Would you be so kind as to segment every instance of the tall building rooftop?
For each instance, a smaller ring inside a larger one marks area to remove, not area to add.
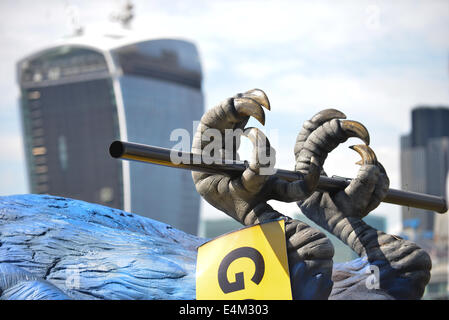
[[[441,106],[432,107],[426,106],[420,106],[412,109],[412,129],[410,134],[411,140],[411,146],[415,147],[420,146],[425,146],[430,138],[441,137],[445,136],[449,138],[449,108]]]

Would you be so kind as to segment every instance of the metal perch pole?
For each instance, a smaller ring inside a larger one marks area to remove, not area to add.
[[[111,156],[115,158],[137,161],[190,170],[232,176],[237,176],[243,173],[247,166],[246,162],[231,160],[223,160],[217,163],[217,159],[207,158],[198,154],[182,152],[175,150],[140,144],[120,141],[114,141],[110,146],[109,151]],[[390,188],[383,202],[433,211],[439,213],[446,213],[448,209],[446,199],[432,195],[394,189]],[[319,191],[328,192],[337,192],[347,187],[352,179],[321,176],[317,188]],[[295,181],[303,178],[302,174],[298,172],[281,169],[275,169],[275,176],[288,181]],[[171,157],[174,153],[178,159],[184,159],[180,164],[172,162]]]

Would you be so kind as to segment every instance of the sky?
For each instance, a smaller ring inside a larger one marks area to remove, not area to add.
[[[370,131],[372,147],[388,172],[392,188],[400,188],[400,136],[410,131],[410,110],[419,105],[449,105],[449,1],[362,1],[193,1],[185,0],[155,1],[135,0],[135,18],[132,23],[132,30],[148,38],[171,37],[186,39],[195,43],[200,51],[204,77],[203,84],[206,110],[210,108],[226,98],[253,88],[262,88],[268,95],[273,109],[267,113],[265,130],[277,152],[277,168],[294,169],[293,145],[303,122],[322,109],[335,108],[344,112],[348,118],[362,122]],[[28,189],[18,106],[19,91],[16,80],[15,63],[21,58],[72,33],[67,12],[76,8],[79,22],[87,34],[111,29],[110,15],[119,9],[124,1],[52,0],[1,0],[0,5],[0,165],[0,195],[27,193]],[[357,172],[358,155],[346,147],[360,142],[351,138],[331,154],[325,164],[325,169],[329,175],[354,177]],[[383,203],[374,213],[386,217],[389,232],[397,233],[400,229],[400,207]],[[296,205],[270,201],[273,207],[284,214],[291,215],[298,211]],[[215,218],[224,215],[203,202],[201,216]],[[245,141],[241,158],[249,157],[249,145]],[[248,124],[260,127],[254,120]]]

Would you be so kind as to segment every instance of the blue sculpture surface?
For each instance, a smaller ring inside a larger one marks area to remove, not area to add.
[[[5,299],[195,299],[196,248],[207,240],[187,234],[166,224],[120,210],[72,199],[43,195],[28,194],[12,196],[0,197],[0,298]],[[329,299],[394,299],[385,289],[370,289],[367,285],[371,276],[371,265],[364,257],[345,263],[333,265],[333,289]],[[392,279],[388,285],[397,288],[404,297],[410,290],[406,287],[397,286],[394,281],[401,283],[401,278],[389,269],[381,269],[385,276]]]
[[[51,196],[30,194],[14,196],[0,197],[0,293],[2,299],[195,299],[195,277],[196,247],[202,244],[205,240],[177,230],[166,224],[120,210],[76,200]]]

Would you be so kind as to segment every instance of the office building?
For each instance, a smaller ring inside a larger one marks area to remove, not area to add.
[[[120,36],[107,36],[95,37],[81,36],[69,38],[55,45],[31,54],[19,61],[17,65],[17,75],[21,93],[20,106],[23,128],[25,151],[31,193],[44,193],[69,197],[122,209],[158,220],[190,233],[196,234],[198,227],[200,198],[194,187],[190,172],[135,162],[121,161],[110,157],[108,151],[111,141],[120,140],[171,148],[177,142],[169,141],[172,130],[183,128],[193,134],[193,121],[199,120],[203,112],[202,75],[200,60],[195,45],[187,41],[170,39],[136,40]]]
[[[419,107],[412,110],[412,129],[410,134],[401,137],[401,188],[404,190],[430,194],[440,196],[445,196],[446,192],[446,176],[449,169],[449,108],[439,107],[435,108]],[[402,207],[402,216],[404,231],[422,246],[432,246],[434,236],[435,218],[435,213],[428,211],[414,208]]]
[[[401,137],[401,186],[403,190],[425,193],[444,197],[448,193],[446,181],[449,168],[449,108],[445,107],[419,107],[412,110],[412,129],[410,134]],[[404,207],[402,209],[403,236],[415,242],[429,253],[432,259],[432,265],[431,278],[426,290],[424,298],[429,299],[445,299],[449,298],[448,289],[448,225],[447,216],[439,214],[426,210]]]

